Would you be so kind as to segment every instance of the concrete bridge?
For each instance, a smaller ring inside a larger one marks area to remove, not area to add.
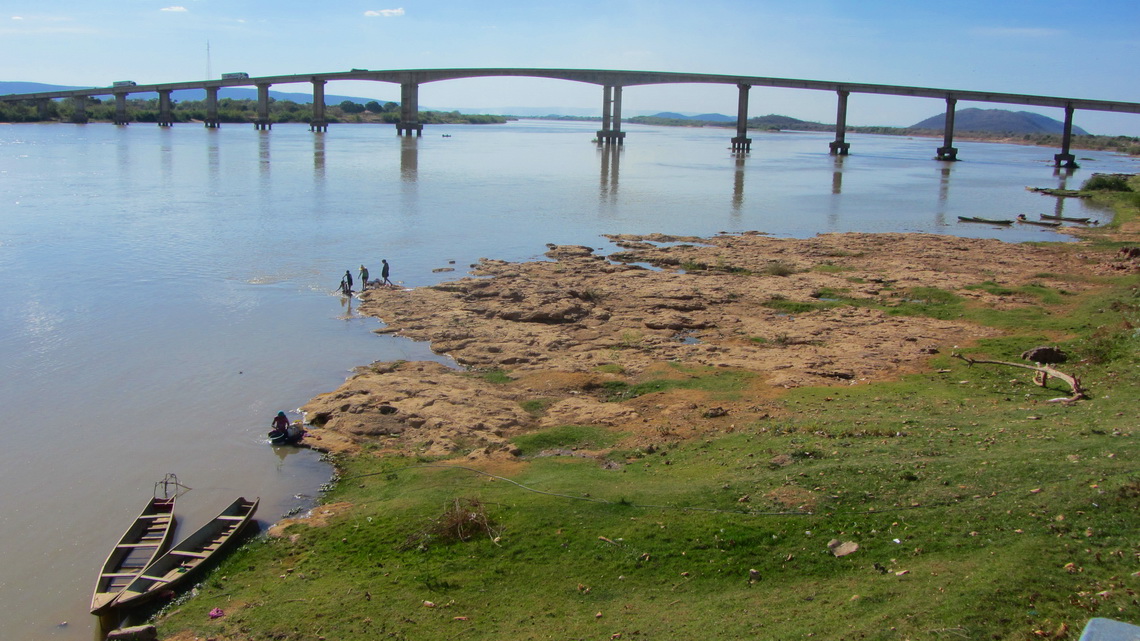
[[[355,69],[345,72],[249,77],[244,74],[227,74],[223,79],[141,85],[125,82],[108,87],[0,96],[4,102],[36,101],[43,107],[52,99],[72,98],[76,104],[73,121],[86,122],[85,102],[88,97],[110,95],[116,99],[116,125],[129,123],[126,100],[130,93],[157,92],[159,96],[159,126],[173,125],[170,95],[173,90],[202,89],[206,91],[207,127],[218,127],[217,95],[219,87],[254,86],[258,91],[256,128],[270,129],[268,89],[274,84],[311,83],[313,91],[313,110],[310,128],[314,131],[327,131],[323,87],[332,80],[362,80],[399,84],[401,88],[400,119],[396,126],[398,135],[422,135],[423,124],[419,122],[418,92],[420,84],[458,79],[485,77],[523,77],[557,79],[599,85],[602,89],[602,125],[596,136],[599,144],[623,144],[626,133],[620,129],[623,88],[657,84],[726,84],[738,86],[736,135],[731,139],[732,149],[747,153],[752,145],[746,129],[749,94],[751,87],[774,87],[824,91],[837,95],[836,137],[829,145],[831,154],[848,155],[851,144],[845,140],[848,101],[851,94],[875,94],[944,99],[946,106],[943,144],[936,151],[937,160],[957,160],[957,149],[953,146],[955,109],[958,101],[1039,106],[1064,109],[1064,127],[1061,152],[1054,156],[1056,166],[1076,167],[1075,158],[1070,152],[1073,117],[1076,110],[1140,113],[1140,103],[918,87],[747,76],[616,70],[505,68],[473,69],[450,69],[380,70]]]

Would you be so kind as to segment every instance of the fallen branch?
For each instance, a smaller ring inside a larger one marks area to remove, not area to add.
[[[1027,369],[1035,371],[1034,383],[1042,387],[1046,387],[1049,377],[1057,378],[1067,383],[1072,391],[1072,395],[1066,398],[1051,399],[1047,402],[1060,402],[1069,403],[1088,398],[1087,394],[1081,385],[1079,378],[1064,373],[1048,365],[1029,365],[1002,361],[973,359],[954,352],[951,356],[964,361],[971,366],[975,364],[995,364]]]

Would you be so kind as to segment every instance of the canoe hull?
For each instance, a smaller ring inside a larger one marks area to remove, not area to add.
[[[150,565],[121,592],[113,603],[115,608],[127,608],[143,604],[162,594],[175,590],[185,585],[211,560],[221,555],[224,550],[234,543],[251,521],[260,499],[248,500],[240,496],[217,516],[174,546]]]
[[[96,614],[106,611],[122,590],[126,587],[169,546],[175,523],[174,510],[175,498],[152,498],[124,533],[103,564],[91,601],[91,613]]]
[[[958,216],[958,221],[962,222],[979,223],[997,225],[1012,225],[1014,221],[1013,220],[999,219],[991,219],[975,217]]]
[[[1056,215],[1040,214],[1040,218],[1044,220],[1048,220],[1079,223],[1086,224],[1090,222],[1092,218],[1086,217],[1068,217]]]

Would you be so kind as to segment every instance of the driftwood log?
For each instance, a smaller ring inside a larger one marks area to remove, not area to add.
[[[973,359],[954,352],[951,356],[964,361],[971,366],[975,364],[992,364],[1027,369],[1034,371],[1034,383],[1045,388],[1050,377],[1060,379],[1069,385],[1072,392],[1070,396],[1065,398],[1050,399],[1050,402],[1060,402],[1069,403],[1088,398],[1087,392],[1082,386],[1079,378],[1062,372],[1048,365],[1037,364],[1033,365],[1002,361]]]

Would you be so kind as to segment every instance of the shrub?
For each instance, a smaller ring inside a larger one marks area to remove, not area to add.
[[[1100,191],[1116,191],[1127,192],[1132,190],[1128,184],[1128,176],[1123,174],[1094,174],[1081,187],[1082,190]]]

